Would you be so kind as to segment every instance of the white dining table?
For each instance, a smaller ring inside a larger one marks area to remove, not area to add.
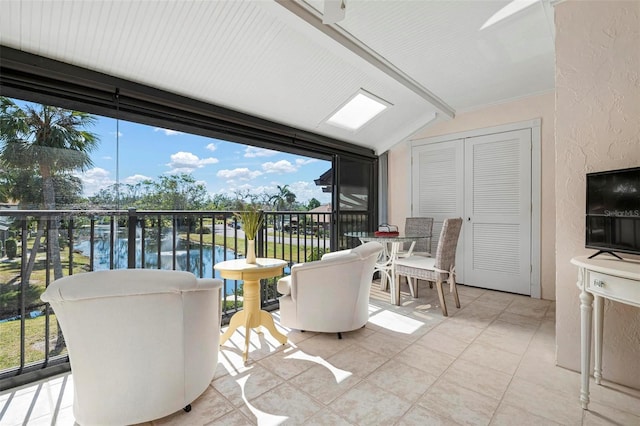
[[[377,235],[373,232],[352,232],[344,234],[349,237],[358,238],[363,243],[371,241],[377,241],[383,245],[383,250],[374,268],[374,272],[380,272],[380,289],[386,291],[389,287],[390,297],[390,303],[400,305],[400,299],[397,295],[400,293],[396,290],[396,285],[400,285],[395,280],[395,264],[401,249],[402,243],[410,243],[420,239],[424,239],[431,238],[431,235],[407,235],[403,234],[393,235]]]

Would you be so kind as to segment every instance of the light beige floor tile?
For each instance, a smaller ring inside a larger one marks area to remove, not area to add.
[[[348,426],[352,425],[352,424],[329,409],[325,408],[317,413],[312,417],[305,421],[305,426]]]
[[[75,419],[72,406],[62,408],[57,412],[55,416],[52,416],[52,420],[51,425],[58,426],[75,426],[79,425],[75,421]],[[148,423],[148,426],[152,426],[152,423]]]
[[[2,424],[13,425],[17,425],[28,424],[36,419],[42,418],[46,416],[51,420],[51,414],[55,408],[55,404],[48,394],[50,387],[47,382],[41,382],[6,394],[6,401],[0,410],[4,411],[2,418]]]
[[[536,350],[526,352],[514,376],[559,392],[579,394],[580,384],[580,374],[557,366],[555,364],[555,353],[548,350],[543,352]]]
[[[347,371],[336,369],[329,364],[329,368],[325,366],[318,365],[289,380],[289,383],[295,386],[313,397],[324,404],[328,404],[360,382],[361,378]]]
[[[592,379],[590,386],[591,401],[621,410],[635,415],[640,417],[640,389],[633,389],[606,381],[602,381],[602,385],[596,385]]]
[[[358,345],[368,350],[388,358],[398,353],[403,350],[412,343],[412,340],[407,337],[400,335],[393,335],[385,333],[377,332],[369,335],[365,338],[357,340],[357,345]]]
[[[545,314],[545,319],[547,319],[555,321],[556,317],[556,302],[554,301],[552,301],[549,306],[546,313]]]
[[[533,318],[529,316],[520,315],[512,312],[504,311],[498,316],[498,320],[505,322],[527,326],[530,325],[535,326],[539,326],[541,319]]]
[[[299,391],[294,387],[285,383],[254,399],[250,399],[249,403],[254,409],[253,413],[258,419],[258,424],[262,424],[260,419],[264,417],[269,418],[286,418],[287,423],[294,424],[304,424],[306,419],[310,418],[316,413],[320,411],[323,407],[305,394]]]
[[[467,285],[458,284],[458,292],[462,295],[477,298],[481,296],[487,292],[489,292],[489,290],[484,289],[476,287],[466,286]]]
[[[563,424],[571,425],[580,424],[582,417],[582,409],[580,405],[578,396],[579,392],[569,394],[549,389],[531,382],[526,381],[518,377],[514,377],[503,397],[503,402],[537,415],[557,422]]]
[[[454,362],[439,379],[475,391],[481,390],[484,395],[500,400],[511,380],[512,376],[497,370],[460,359]]]
[[[450,335],[439,331],[439,328],[435,328],[416,341],[416,344],[419,344],[427,348],[443,352],[454,357],[458,356],[465,350],[468,345],[468,343]]]
[[[258,364],[254,364],[252,368],[238,375],[227,375],[214,380],[212,383],[213,388],[230,401],[236,407],[240,406],[244,403],[243,394],[248,399],[254,398],[270,390],[283,383],[283,379],[267,370]]]
[[[416,343],[410,346],[402,352],[395,356],[392,361],[398,361],[411,366],[433,376],[438,377],[452,364],[455,358],[442,352],[426,348],[423,346]]]
[[[437,382],[418,400],[418,404],[423,407],[431,410],[443,417],[448,417],[459,424],[468,425],[488,425],[500,401],[478,392],[461,387],[454,383],[442,379]]]
[[[169,416],[153,421],[153,425],[158,425],[169,426],[173,425],[178,426],[186,424],[203,425],[211,421],[234,411],[234,406],[223,396],[210,386],[202,395],[191,404],[192,408],[190,412],[185,412],[184,410],[180,410]]]
[[[472,304],[456,312],[451,312],[450,315],[452,315],[450,321],[480,328],[485,328],[499,316],[502,311],[498,310],[494,308],[478,304]]]
[[[497,348],[493,346],[482,343],[474,342],[465,350],[459,358],[479,365],[485,366],[513,375],[515,372],[521,360],[521,356]]]
[[[298,348],[288,348],[286,349],[275,353],[268,357],[261,359],[258,363],[266,370],[276,374],[286,380],[287,380],[299,374],[316,365],[316,363],[312,361],[310,356]]]
[[[373,425],[392,424],[399,420],[410,408],[410,404],[397,396],[368,382],[363,381],[333,402],[331,406],[332,410],[352,423],[359,425]]]
[[[351,346],[355,343],[354,339],[347,340],[345,339],[338,339],[336,334],[320,333],[295,345],[309,355],[319,356],[325,359],[338,352],[346,348]]]
[[[496,412],[490,424],[493,426],[511,426],[515,425],[522,426],[559,426],[561,424],[549,419],[544,418],[506,403],[501,403]]]
[[[378,354],[362,347],[358,345],[354,345],[328,358],[327,361],[336,367],[343,370],[348,371],[359,377],[365,377],[386,362],[390,358]]]
[[[433,332],[434,331],[445,334],[468,343],[473,342],[480,334],[483,331],[482,328],[475,327],[471,325],[458,323],[449,321],[445,321],[434,328]]]
[[[385,390],[390,392],[412,403],[416,401],[436,380],[437,376],[431,375],[401,362],[395,360],[391,360],[367,376],[366,380]]]
[[[343,340],[359,342],[376,333],[377,332],[366,325],[365,326],[352,331],[344,332],[341,333]]]
[[[597,403],[592,401],[589,405],[589,409],[584,412],[583,426],[604,425],[610,425],[614,426],[621,425],[640,425],[640,416],[635,415],[621,410]]]
[[[520,315],[531,317],[535,319],[542,319],[545,315],[551,303],[550,301],[522,296],[518,296],[506,309],[506,311]]]
[[[312,337],[316,335],[317,333],[309,331],[293,330],[288,330],[283,332],[287,337],[289,343],[294,345]]]
[[[239,410],[235,410],[231,412],[208,423],[205,423],[206,426],[250,426],[254,424]]]
[[[487,291],[475,299],[475,303],[485,304],[501,310],[505,309],[516,297],[514,294],[503,292],[491,291]]]
[[[440,415],[432,411],[420,406],[413,406],[409,411],[397,424],[399,426],[422,426],[426,425],[435,426],[457,426],[458,424],[451,419]]]
[[[475,343],[482,343],[519,355],[523,355],[527,349],[538,326],[526,326],[518,325],[496,320],[486,328],[475,341]]]

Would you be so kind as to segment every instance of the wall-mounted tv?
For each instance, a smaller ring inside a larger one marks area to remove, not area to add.
[[[609,253],[617,257],[615,252],[635,254],[640,254],[640,167],[632,168],[591,173],[586,174],[586,232],[585,247],[598,250],[592,257],[602,253]]]

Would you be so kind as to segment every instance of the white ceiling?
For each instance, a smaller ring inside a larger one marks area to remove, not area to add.
[[[85,0],[2,0],[0,44],[137,82],[374,149],[380,153],[437,120],[450,119],[455,113],[554,89],[553,10],[544,0],[492,27],[479,32],[483,23],[509,1],[497,0],[346,0],[346,19],[331,26],[321,24],[323,1],[256,0],[252,1],[144,0],[115,1]],[[330,115],[361,88],[393,105],[355,133],[323,123]]]

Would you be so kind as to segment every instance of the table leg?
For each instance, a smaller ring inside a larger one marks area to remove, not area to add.
[[[246,312],[243,310],[234,314],[230,320],[229,327],[221,337],[220,340],[220,345],[223,345],[231,336],[236,330],[240,326],[245,326],[246,322],[245,315],[246,317]]]
[[[272,315],[268,312],[263,310],[260,313],[260,324],[277,340],[283,345],[287,343],[287,338],[288,337],[277,331]]]
[[[220,345],[224,344],[237,329],[240,325],[245,327],[245,342],[243,354],[243,359],[246,363],[248,357],[251,329],[256,327],[259,333],[261,332],[260,327],[264,326],[276,340],[283,344],[287,344],[287,337],[276,330],[273,318],[269,312],[260,309],[260,281],[245,280],[243,288],[244,293],[243,306],[243,310],[236,313],[232,317],[228,328],[221,337],[220,341]]]
[[[594,350],[595,360],[595,366],[594,373],[595,383],[599,385],[601,384],[602,372],[603,328],[603,319],[604,299],[600,296],[594,296],[594,334],[595,346]]]
[[[248,357],[248,353],[250,340],[251,329],[252,329],[251,325],[253,318],[253,312],[248,311],[246,316],[245,327],[245,345],[243,353],[243,361],[246,362]]]
[[[580,294],[581,310],[581,384],[580,399],[582,407],[585,411],[588,407],[589,401],[589,384],[590,362],[591,347],[592,325],[592,313],[593,295],[583,289]]]

